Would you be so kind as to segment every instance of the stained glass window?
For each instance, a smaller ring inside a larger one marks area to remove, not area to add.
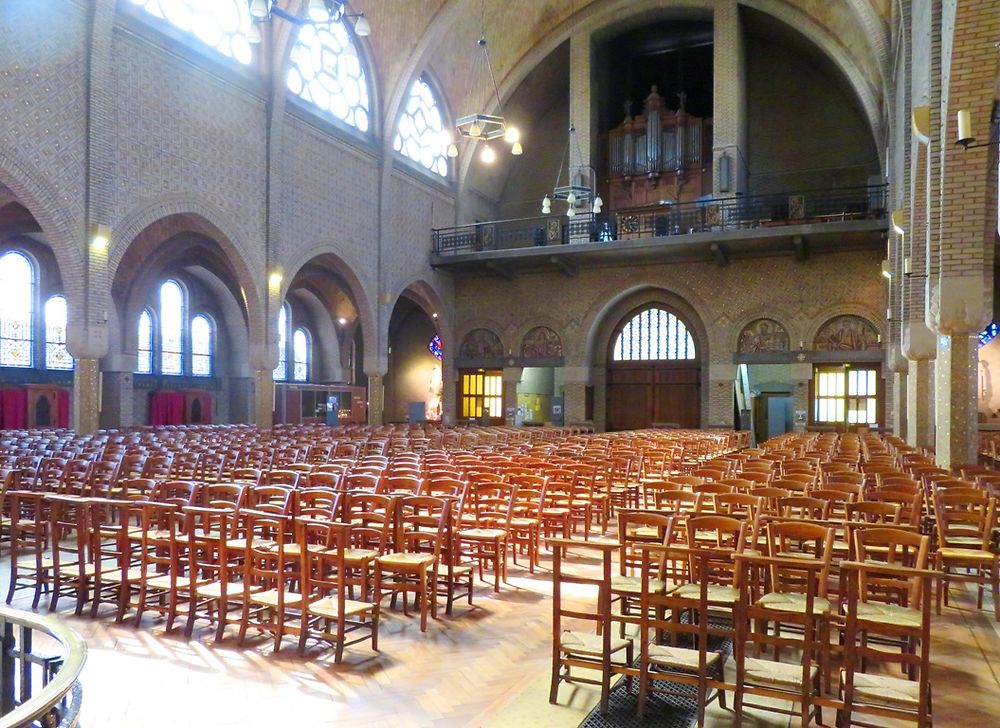
[[[192,318],[190,333],[192,358],[191,373],[195,376],[212,376],[213,345],[212,326],[207,316],[200,314]]]
[[[413,160],[435,173],[443,177],[448,175],[447,143],[444,130],[442,113],[432,90],[426,79],[418,78],[412,85],[405,105],[401,114],[393,144],[396,151]]]
[[[293,368],[293,379],[296,381],[308,381],[309,377],[310,342],[310,338],[307,331],[304,328],[300,327],[295,330],[292,338]]]
[[[642,311],[626,323],[615,342],[612,358],[616,361],[651,360],[684,360],[696,358],[696,350],[693,338],[684,323],[672,313],[659,308],[650,308]]]
[[[161,358],[160,369],[162,374],[171,375],[178,375],[183,374],[183,336],[184,322],[186,318],[184,293],[177,281],[167,280],[160,287],[160,341]]]
[[[151,14],[168,22],[180,30],[194,36],[201,42],[244,65],[250,64],[252,60],[251,46],[247,38],[251,28],[251,20],[247,0],[131,0],[133,4],[139,5]]]
[[[281,307],[278,317],[278,364],[273,371],[273,380],[287,380],[287,332],[289,316],[286,304]]]
[[[49,369],[55,369],[68,370],[73,368],[74,362],[68,351],[66,343],[67,327],[67,303],[65,297],[61,295],[56,295],[49,298],[44,307],[45,333],[45,366]]]
[[[291,66],[287,79],[287,85],[291,92],[361,131],[369,131],[369,96],[364,66],[356,45],[342,18],[325,25],[304,25],[300,28],[297,41],[291,52]]]
[[[144,309],[139,318],[138,329],[137,364],[135,371],[138,373],[149,374],[153,372],[153,322],[152,315],[149,309]]]
[[[1000,326],[995,322],[991,322],[979,335],[979,349],[988,344],[1000,334]]]
[[[428,344],[428,349],[432,355],[434,355],[436,359],[441,360],[443,355],[442,341],[439,335],[434,335],[430,340]]]
[[[0,366],[31,367],[33,362],[32,352],[33,336],[34,286],[34,265],[23,253],[11,251],[0,257],[0,288],[3,292],[0,302]]]

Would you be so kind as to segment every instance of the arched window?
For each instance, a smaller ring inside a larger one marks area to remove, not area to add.
[[[440,107],[430,86],[424,78],[418,78],[411,86],[407,101],[400,116],[393,144],[396,151],[443,177],[448,175],[447,143],[444,132],[443,119]]]
[[[250,64],[252,60],[251,46],[247,38],[251,28],[251,20],[248,3],[244,0],[130,0],[151,14],[168,22],[180,30],[193,36],[208,46],[244,65]]]
[[[0,366],[31,367],[33,363],[32,355],[35,271],[32,263],[24,253],[10,251],[0,257],[0,289],[4,293],[0,298]]]
[[[183,375],[183,356],[184,352],[183,341],[184,322],[186,317],[184,292],[179,284],[173,280],[167,280],[160,286],[160,349],[161,355],[160,370],[163,375]]]
[[[61,295],[54,295],[49,298],[44,307],[45,333],[45,367],[49,369],[71,370],[75,363],[68,351],[66,343],[67,329],[67,303],[65,297]]]
[[[153,319],[149,308],[143,310],[139,318],[138,328],[137,347],[137,360],[136,373],[149,374],[153,373]]]
[[[627,322],[616,339],[613,351],[613,360],[618,361],[653,360],[687,360],[696,358],[696,351],[693,338],[684,323],[672,313],[659,308],[650,308],[642,311]]]
[[[299,327],[294,332],[292,340],[293,366],[293,377],[294,381],[309,381],[309,367],[311,355],[311,338],[305,328]]]
[[[192,376],[212,376],[213,370],[213,327],[208,317],[200,313],[192,319],[190,330],[192,359],[191,370]]]
[[[288,340],[287,333],[289,322],[288,306],[285,304],[280,308],[278,319],[278,365],[273,371],[273,380],[287,380],[287,346]]]
[[[368,132],[370,117],[369,96],[365,70],[358,50],[344,20],[340,19],[325,25],[302,25],[299,31],[297,41],[291,52],[291,66],[287,79],[287,85],[291,92],[340,120],[364,132]]]

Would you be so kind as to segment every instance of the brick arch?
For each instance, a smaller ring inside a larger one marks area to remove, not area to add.
[[[239,226],[226,215],[205,200],[186,195],[169,195],[128,214],[113,228],[108,257],[108,285],[119,279],[119,269],[124,258],[139,245],[154,246],[180,233],[189,232],[202,235],[217,245],[230,269],[245,305],[251,342],[263,339],[265,319],[259,280],[263,278],[263,261],[248,260],[247,252],[253,250],[250,242],[238,232]]]
[[[0,147],[0,184],[8,188],[17,202],[27,209],[45,234],[46,242],[55,257],[69,303],[69,314],[72,319],[82,320],[85,316],[79,301],[84,289],[84,268],[81,221],[75,220],[51,185],[24,160],[16,158],[16,151]]]
[[[368,360],[378,340],[378,329],[375,317],[375,313],[364,284],[355,272],[364,269],[348,258],[346,250],[340,249],[332,241],[321,241],[303,247],[296,256],[285,264],[283,284],[279,300],[284,300],[290,288],[304,268],[314,260],[321,259],[324,265],[328,264],[346,286],[346,290],[357,312],[364,344],[365,358]]]
[[[561,335],[551,327],[544,325],[535,325],[527,330],[520,338],[520,344],[519,355],[524,358],[535,358],[539,357],[546,358],[563,357],[565,352]],[[529,350],[536,342],[528,337],[545,337],[547,346],[551,346],[554,350],[550,352],[538,353],[533,353]]]
[[[505,356],[503,339],[495,330],[484,326],[477,326],[466,331],[462,336],[456,351],[456,356],[465,359],[497,359]],[[468,356],[464,355],[463,352],[466,348],[473,345],[472,338],[474,334],[479,336],[479,332],[487,332],[484,336],[484,341],[492,336],[492,338],[488,343],[494,347],[499,346],[499,351],[495,351],[487,352],[481,356],[475,352],[470,352]]]

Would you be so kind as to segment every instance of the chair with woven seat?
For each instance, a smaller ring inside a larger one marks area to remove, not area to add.
[[[6,603],[11,604],[17,591],[28,589],[33,591],[32,609],[36,609],[43,592],[48,591],[51,585],[52,560],[46,554],[48,543],[48,509],[47,494],[39,491],[11,490],[6,493],[5,498],[10,520],[9,525],[9,553],[10,573]]]
[[[90,541],[88,551],[93,564],[91,617],[96,617],[102,603],[111,601],[115,606],[116,619],[120,619],[134,584],[140,577],[140,572],[134,560],[129,535],[129,512],[133,505],[133,501],[91,498],[88,511],[89,519],[87,537]]]
[[[691,581],[688,590],[673,589],[661,590],[650,576],[648,567],[641,571],[639,634],[642,638],[639,652],[638,673],[639,681],[637,715],[641,722],[645,716],[647,697],[651,682],[693,686],[697,726],[705,725],[705,708],[715,699],[725,709],[725,690],[732,687],[724,682],[724,653],[721,648],[723,639],[731,636],[731,630],[716,626],[711,619],[718,605],[718,597],[713,595],[712,572],[733,570],[732,551],[645,544],[641,546],[647,565],[668,560],[680,560],[689,564]],[[690,692],[656,686],[653,691],[688,697]],[[710,638],[717,639],[714,648],[710,643]],[[651,632],[656,636],[653,640],[646,638]],[[677,618],[683,612],[687,619]],[[710,697],[709,689],[716,690]]]
[[[553,611],[552,668],[549,699],[550,704],[557,704],[559,684],[563,682],[597,685],[601,688],[600,709],[603,714],[608,712],[611,682],[614,672],[633,671],[634,648],[632,638],[614,636],[611,587],[613,553],[621,547],[618,543],[607,541],[580,541],[555,537],[549,544],[553,551]],[[570,548],[598,551],[600,555],[600,573],[596,576],[573,573],[564,569],[563,551]],[[574,625],[583,622],[594,623],[594,633],[577,628],[564,630],[563,619],[572,620]],[[600,672],[600,678],[596,679],[572,673],[573,667]],[[582,599],[575,595],[580,586],[587,590],[587,608],[577,606]],[[573,600],[564,602],[563,589],[569,585],[574,594]]]
[[[454,537],[457,550],[462,553],[466,549],[469,558],[477,563],[480,581],[484,579],[484,564],[492,562],[494,577],[494,591],[499,593],[501,580],[506,582],[507,553],[510,543],[510,532],[515,502],[515,487],[505,483],[484,482],[470,482],[462,510],[463,519],[467,523],[459,525]]]
[[[301,561],[301,624],[299,628],[299,653],[304,652],[308,638],[333,643],[335,651],[335,663],[341,663],[345,646],[369,640],[373,651],[378,649],[379,604],[348,599],[344,555],[345,548],[350,544],[350,524],[300,517],[295,520],[296,541]],[[361,632],[361,636],[347,637],[354,632]]]
[[[740,597],[735,613],[736,630],[733,661],[727,668],[735,671],[734,706],[737,725],[743,722],[743,712],[746,707],[800,717],[802,728],[807,728],[813,719],[822,724],[821,707],[816,701],[822,694],[822,681],[829,659],[830,645],[825,624],[830,612],[830,604],[823,596],[833,536],[821,537],[818,530],[823,528],[812,524],[772,524],[769,530],[776,526],[807,527],[805,531],[789,527],[788,532],[800,539],[824,542],[825,560],[798,556],[769,556],[737,554],[741,582]],[[752,569],[765,569],[771,573],[772,588],[780,589],[758,599],[753,588]],[[768,626],[772,622],[783,626],[795,625],[799,632],[794,635],[783,634],[779,627],[772,633]],[[794,651],[797,656],[794,662],[779,662],[781,650]],[[775,657],[770,660],[760,658],[761,650],[773,648]],[[749,703],[747,695],[768,698],[768,703]],[[778,701],[787,701],[800,706],[798,711],[786,709]]]
[[[533,574],[538,563],[540,554],[541,518],[541,501],[545,482],[543,477],[528,475],[514,475],[509,477],[513,491],[513,506],[509,529],[512,557],[515,565],[520,551],[525,551],[528,559],[529,573]]]
[[[984,589],[989,586],[993,599],[995,620],[1000,620],[1000,556],[989,548],[996,521],[996,501],[982,492],[975,494],[945,492],[938,492],[934,497],[938,547],[936,554],[936,567],[943,573],[937,600],[937,611],[940,615],[942,599],[947,606],[949,586],[953,582],[971,582],[977,586],[977,607],[982,610]]]
[[[133,582],[132,589],[135,593],[135,625],[139,626],[145,613],[150,610],[167,617],[166,630],[170,631],[179,613],[180,589],[188,584],[187,560],[182,556],[185,545],[180,537],[181,506],[174,503],[154,501],[132,503],[128,511],[137,516],[140,524],[137,529],[130,529],[126,537],[134,544],[129,558],[138,561],[139,574]],[[128,605],[125,599],[120,604],[119,621]]]
[[[938,572],[895,564],[859,562],[842,562],[840,568],[847,585],[846,618],[843,641],[845,646],[839,693],[843,706],[838,712],[838,725],[855,725],[854,713],[912,722],[921,728],[929,728],[932,724],[932,703],[930,677],[930,651],[931,595]],[[867,586],[874,583],[895,583],[909,586],[908,592],[915,597],[909,604],[904,618],[896,614],[888,618],[881,612],[871,610],[864,598]],[[906,645],[907,649],[889,653],[869,639],[874,633]],[[900,677],[881,671],[869,671],[869,666],[880,663],[900,665],[906,677]]]
[[[85,499],[70,495],[49,495],[47,499],[48,511],[48,534],[51,553],[50,572],[51,586],[50,611],[56,611],[60,596],[72,596],[76,599],[75,614],[80,615],[87,600],[93,572],[93,565],[90,555],[88,533],[89,527],[89,502]]]
[[[279,651],[285,633],[294,634],[299,633],[299,616],[303,601],[302,593],[296,590],[302,585],[301,556],[298,549],[290,549],[285,537],[293,528],[291,516],[269,512],[246,510],[241,513],[247,530],[242,566],[242,604],[238,640],[240,645],[244,644],[248,631],[252,629],[273,636],[273,650]]]
[[[666,588],[668,562],[664,560],[654,563],[645,559],[641,546],[648,543],[668,545],[674,542],[674,516],[646,511],[626,511],[618,513],[619,560],[619,573],[611,577],[610,587],[612,604],[617,601],[621,601],[620,614],[630,615],[638,605],[642,583],[641,568],[654,568],[650,589],[662,591]],[[674,562],[670,562],[671,574],[675,576],[681,571]]]
[[[420,606],[420,630],[426,632],[428,611],[433,619],[437,619],[436,576],[451,520],[452,499],[421,496],[407,496],[400,499],[398,509],[398,521],[399,533],[396,551],[375,558],[374,593],[374,604],[380,604],[385,592],[402,596],[404,616],[408,614],[407,593],[413,593]]]
[[[366,601],[374,574],[374,562],[376,558],[388,552],[393,545],[397,497],[364,492],[348,492],[344,494],[341,519],[351,525],[350,542],[345,550],[345,568],[348,574],[347,581],[350,594],[354,598],[354,586],[360,587],[359,601]]]

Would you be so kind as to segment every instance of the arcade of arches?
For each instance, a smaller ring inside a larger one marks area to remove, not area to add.
[[[996,279],[1000,0],[513,0],[327,1],[345,14],[309,21],[319,6],[309,0],[3,0],[0,4],[0,366],[0,429],[67,427],[79,434],[189,424],[458,424],[583,427],[598,432],[656,427],[747,429],[754,443],[791,432],[891,432],[949,469],[975,463],[1000,429],[1000,345]],[[458,117],[501,112],[521,138],[480,142],[457,134]],[[488,37],[494,82],[474,77],[473,50],[481,31]]]

